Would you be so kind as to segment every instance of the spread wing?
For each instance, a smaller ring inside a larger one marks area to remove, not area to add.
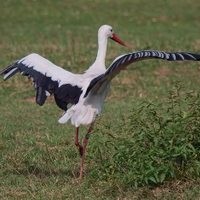
[[[33,53],[15,62],[0,72],[0,75],[4,75],[4,80],[7,80],[18,72],[19,72],[23,75],[33,79],[33,86],[37,89],[36,97],[36,101],[41,107],[45,102],[49,95],[54,94],[54,98],[57,105],[62,109],[66,111],[67,109],[67,104],[71,103],[72,105],[77,103],[82,92],[82,87],[75,82],[76,78],[76,75],[67,71],[62,68],[55,65],[48,60],[37,54]]]
[[[127,66],[134,62],[136,62],[148,59],[161,59],[169,61],[183,61],[185,60],[198,61],[200,60],[200,56],[199,54],[195,54],[184,52],[175,52],[175,53],[156,51],[149,50],[145,51],[140,51],[122,55],[116,58],[111,64],[104,74],[101,75],[93,79],[90,83],[88,87],[84,96],[85,97],[87,96],[89,92],[95,93],[97,91],[101,88],[102,84],[106,82],[110,82],[120,71],[125,69],[126,67]]]

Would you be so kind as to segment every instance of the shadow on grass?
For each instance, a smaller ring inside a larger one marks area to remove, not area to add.
[[[6,170],[4,173],[4,175],[11,173],[15,175],[21,175],[26,177],[31,176],[35,176],[39,178],[55,176],[59,176],[73,178],[77,178],[79,177],[79,173],[78,170],[76,171],[75,172],[69,169],[56,169],[58,168],[52,169],[44,169],[39,167],[35,165],[33,165],[26,168],[15,168],[11,170]]]

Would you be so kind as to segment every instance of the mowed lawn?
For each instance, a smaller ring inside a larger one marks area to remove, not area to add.
[[[200,136],[199,86],[200,82],[200,62],[170,62],[159,60],[147,60],[132,64],[114,79],[101,116],[98,118],[90,138],[85,160],[85,169],[83,181],[78,180],[80,162],[81,158],[74,143],[75,135],[75,128],[69,123],[62,125],[57,122],[62,112],[54,103],[53,97],[49,98],[44,106],[40,107],[35,103],[35,91],[31,86],[31,82],[27,77],[23,77],[18,74],[7,81],[0,80],[0,199],[200,199],[199,177],[200,171]],[[33,52],[40,54],[50,60],[55,64],[75,73],[83,73],[94,61],[97,50],[97,29],[104,24],[112,25],[116,34],[126,43],[127,47],[121,46],[109,39],[106,62],[107,66],[119,55],[140,50],[157,50],[173,52],[179,51],[186,52],[200,53],[200,4],[198,0],[166,1],[159,0],[155,2],[144,0],[107,1],[89,0],[84,1],[24,0],[1,0],[0,29],[0,71],[13,62]],[[81,139],[85,136],[88,127],[80,127]]]

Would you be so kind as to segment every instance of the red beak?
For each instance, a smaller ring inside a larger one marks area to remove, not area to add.
[[[126,46],[124,42],[115,34],[113,32],[113,34],[111,38],[111,39],[124,46]]]

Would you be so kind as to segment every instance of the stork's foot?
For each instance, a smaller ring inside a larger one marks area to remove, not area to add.
[[[82,173],[83,175],[83,169],[80,169],[80,174],[78,180],[81,180],[83,176]]]

